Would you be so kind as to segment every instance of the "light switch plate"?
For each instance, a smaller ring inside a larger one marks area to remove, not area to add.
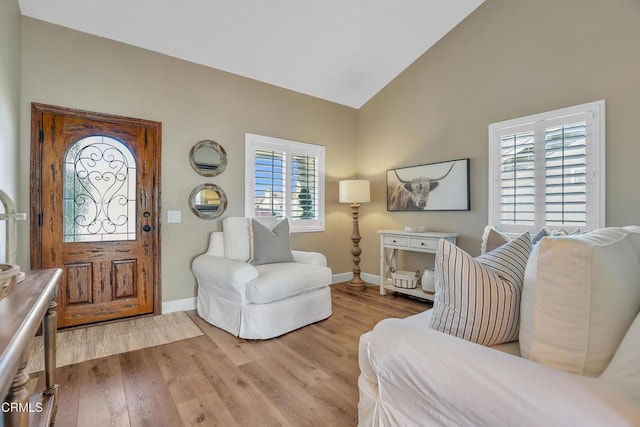
[[[180,223],[181,221],[181,211],[167,211],[167,222],[170,223]]]

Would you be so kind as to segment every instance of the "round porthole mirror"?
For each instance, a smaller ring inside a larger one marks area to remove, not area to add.
[[[222,173],[226,167],[227,161],[227,156],[226,152],[222,146],[216,142],[211,140],[203,140],[195,144],[190,151],[189,158],[193,169],[200,175],[209,177],[216,176]]]
[[[213,219],[219,217],[225,210],[227,206],[227,198],[225,192],[218,186],[214,184],[203,184],[194,188],[190,195],[189,202],[190,208],[195,215],[203,219]]]

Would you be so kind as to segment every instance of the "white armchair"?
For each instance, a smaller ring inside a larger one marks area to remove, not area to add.
[[[248,262],[251,255],[250,218],[233,217],[223,220],[223,231],[211,233],[209,247],[206,253],[195,258],[191,266],[198,283],[197,312],[206,321],[241,338],[254,339],[268,339],[324,319],[331,315],[331,298],[330,287],[332,274],[323,255],[315,252],[292,251],[293,261],[259,265],[254,266]]]

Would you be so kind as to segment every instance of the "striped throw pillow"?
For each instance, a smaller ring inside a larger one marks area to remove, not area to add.
[[[430,328],[483,345],[492,345],[518,340],[520,305],[524,274],[528,258],[532,248],[530,234],[527,232],[492,251],[474,258],[456,246],[444,240],[440,240],[435,261],[435,285],[436,291]]]

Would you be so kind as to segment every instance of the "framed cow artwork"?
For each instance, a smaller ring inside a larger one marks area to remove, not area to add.
[[[387,211],[470,211],[469,174],[469,158],[387,170]]]

